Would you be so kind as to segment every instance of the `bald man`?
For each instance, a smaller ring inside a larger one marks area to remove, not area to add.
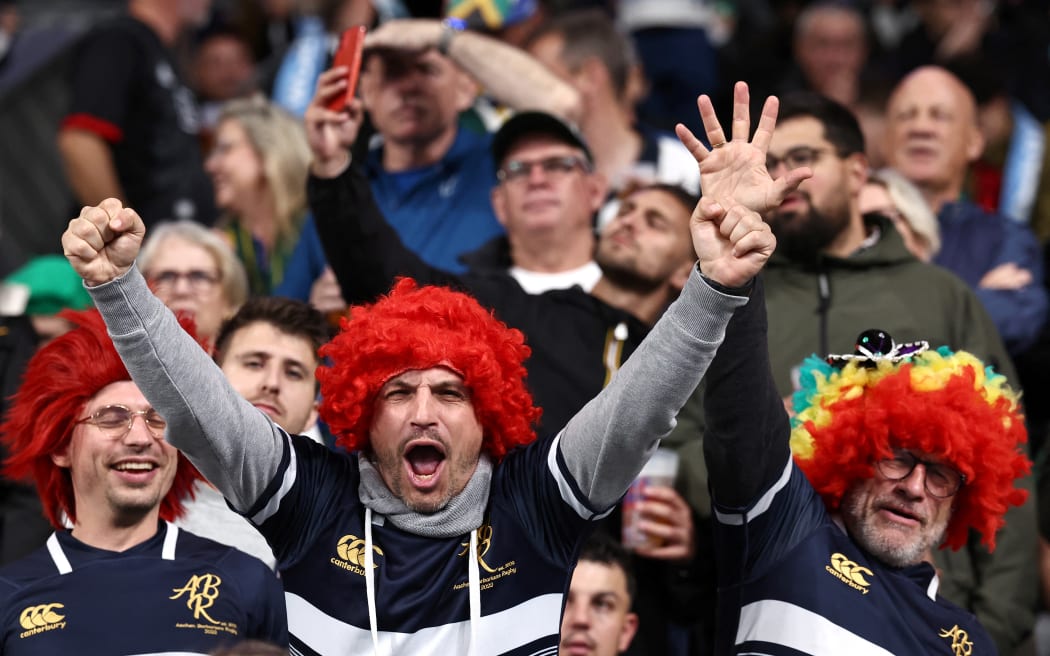
[[[993,319],[1011,355],[1018,356],[1034,343],[1046,318],[1048,303],[1043,281],[1042,261],[1038,242],[1025,225],[1014,222],[1001,215],[989,213],[961,197],[970,164],[980,156],[985,146],[977,122],[977,109],[974,97],[958,78],[942,68],[929,66],[917,69],[902,80],[892,94],[887,107],[885,152],[889,165],[897,169],[919,187],[930,207],[938,216],[944,244],[933,262],[955,272],[973,288]]]

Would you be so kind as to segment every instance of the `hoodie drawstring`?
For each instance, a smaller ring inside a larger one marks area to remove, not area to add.
[[[468,656],[477,656],[478,652],[477,628],[480,623],[480,574],[477,558],[477,528],[471,531],[468,564],[470,644]],[[375,591],[373,546],[372,533],[372,510],[366,506],[365,515],[365,567],[366,589],[370,629],[375,656],[385,656],[385,652],[381,652],[379,645]]]

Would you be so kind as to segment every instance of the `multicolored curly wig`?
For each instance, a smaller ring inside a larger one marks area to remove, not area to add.
[[[101,317],[95,310],[80,312],[66,311],[59,314],[77,327],[52,341],[37,352],[29,361],[19,391],[13,396],[5,422],[0,427],[0,436],[10,454],[2,470],[10,479],[35,481],[47,518],[56,529],[63,529],[63,513],[76,523],[76,505],[69,468],[60,467],[52,461],[52,455],[64,449],[70,443],[75,424],[82,416],[86,405],[97,392],[111,383],[132,380],[114,347]],[[179,452],[177,470],[171,489],[161,502],[160,516],[171,521],[185,512],[181,501],[192,496],[193,483],[201,475]]]
[[[497,461],[515,447],[535,440],[534,423],[541,415],[524,383],[526,372],[523,362],[531,354],[520,331],[509,328],[470,296],[441,287],[418,287],[412,279],[399,279],[388,295],[371,305],[353,307],[349,317],[342,320],[341,333],[319,351],[322,357],[330,358],[331,364],[317,369],[323,399],[319,413],[336,436],[338,445],[351,451],[368,449],[376,394],[389,379],[408,370],[447,366],[461,374],[471,393],[475,414],[484,431],[482,450]]]
[[[874,476],[874,461],[891,456],[893,448],[913,449],[942,458],[965,476],[965,483],[956,495],[943,546],[957,550],[965,544],[970,527],[979,532],[990,550],[994,550],[996,530],[1004,524],[1003,516],[1010,505],[1022,505],[1028,492],[1014,487],[1014,480],[1030,471],[1030,464],[1020,447],[1028,439],[1017,396],[1004,379],[968,352],[941,349],[919,353],[909,361],[848,362],[841,370],[814,356],[806,360],[802,368],[802,387],[793,398],[796,414],[792,421],[791,446],[795,460],[831,511],[838,510],[844,494],[855,481]]]

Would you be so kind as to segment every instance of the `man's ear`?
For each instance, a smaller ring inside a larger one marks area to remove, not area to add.
[[[627,613],[624,618],[620,634],[618,646],[618,652],[622,653],[626,651],[630,645],[637,631],[639,620],[638,615],[634,613]]]
[[[304,426],[304,430],[308,429],[312,427],[318,422],[319,418],[319,403],[316,399],[312,404],[311,411]]]
[[[505,229],[507,225],[507,201],[505,191],[500,184],[491,189],[490,194],[491,205],[498,221]]]
[[[604,204],[608,195],[608,190],[609,186],[606,177],[601,173],[596,171],[589,174],[587,178],[588,198],[592,213],[596,213]]]
[[[480,92],[480,88],[477,82],[469,75],[454,64],[452,64],[455,68],[452,82],[454,86],[456,107],[458,112],[462,112],[471,108]]]
[[[674,288],[676,293],[680,293],[686,284],[697,260],[691,258],[673,271],[668,280],[668,284]]]
[[[845,159],[845,164],[850,195],[854,197],[858,196],[862,188],[867,182],[870,168],[867,156],[861,152],[850,154]]]
[[[69,454],[70,443],[68,443],[62,449],[51,454],[51,460],[56,466],[67,469],[71,467],[71,458]]]
[[[984,135],[977,125],[975,125],[967,130],[966,141],[966,149],[967,161],[971,163],[980,158],[984,151],[986,145]]]

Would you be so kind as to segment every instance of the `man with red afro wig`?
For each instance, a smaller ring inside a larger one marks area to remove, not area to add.
[[[0,429],[9,454],[4,473],[15,479],[31,478],[35,482],[47,517],[56,529],[45,546],[0,570],[0,612],[4,618],[0,649],[3,654],[122,653],[171,652],[205,654],[233,639],[255,638],[285,644],[288,636],[281,584],[260,561],[230,548],[180,530],[169,521],[179,516],[198,474],[191,464],[163,438],[167,423],[140,392],[118,355],[97,312],[65,313],[61,315],[78,326],[40,349],[28,363],[23,382]],[[183,623],[200,629],[183,631],[176,626]],[[97,631],[97,627],[117,627],[121,630]]]
[[[1026,435],[1017,397],[1001,377],[968,352],[930,351],[925,342],[897,344],[881,330],[862,333],[854,354],[830,356],[827,363],[811,359],[804,368],[792,427],[772,376],[767,337],[766,307],[761,293],[753,293],[749,303],[735,314],[706,377],[704,453],[710,475],[719,576],[719,605],[714,654],[993,654],[999,650],[973,614],[938,595],[939,577],[930,561],[932,548],[965,546],[969,530],[979,532],[990,549],[1008,507],[1023,504],[1027,493],[1014,485],[1031,468],[1022,451]],[[751,198],[762,198],[775,183],[767,172],[751,191]],[[717,125],[713,112],[704,117],[709,136]]]
[[[555,653],[562,600],[579,545],[591,524],[615,506],[703,376],[735,308],[745,304],[752,280],[772,252],[776,241],[758,213],[738,204],[700,203],[689,225],[698,262],[682,292],[608,386],[556,434],[535,440],[531,426],[538,414],[525,387],[522,362],[529,352],[519,331],[509,329],[466,294],[401,281],[372,306],[355,308],[338,337],[321,352],[333,362],[321,371],[322,415],[348,453],[335,452],[282,430],[236,394],[206,356],[189,346],[170,312],[152,296],[133,262],[145,230],[138,215],[112,198],[74,218],[63,237],[64,252],[85,281],[133,377],[169,421],[168,436],[226,497],[229,504],[256,524],[274,548],[287,594],[292,651],[307,654],[458,654]],[[730,199],[741,172],[732,159],[713,156],[699,144],[693,151],[712,188]],[[754,151],[761,151],[775,123],[775,102],[769,102],[756,134]],[[764,198],[779,203],[804,176],[789,172]],[[747,122],[734,123],[734,142],[750,149]]]

